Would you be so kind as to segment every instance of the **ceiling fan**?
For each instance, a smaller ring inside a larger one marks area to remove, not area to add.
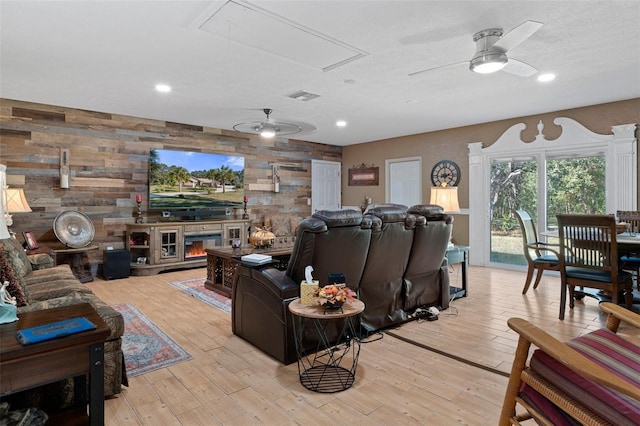
[[[410,73],[409,76],[416,76],[434,70],[468,64],[471,71],[483,74],[493,73],[500,70],[523,77],[529,77],[539,72],[536,68],[526,63],[507,56],[507,52],[525,41],[541,28],[543,23],[529,20],[524,22],[505,34],[502,28],[491,28],[480,31],[474,34],[473,39],[476,44],[476,52],[470,61],[458,62],[426,69]]]
[[[302,131],[302,127],[298,126],[297,124],[284,122],[277,122],[270,118],[271,113],[273,112],[272,109],[266,108],[262,110],[266,115],[266,120],[253,122],[240,123],[233,126],[234,130],[246,133],[258,134],[265,138],[273,138],[276,134],[281,135],[290,135],[298,133]]]

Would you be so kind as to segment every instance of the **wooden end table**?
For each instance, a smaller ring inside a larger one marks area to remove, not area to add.
[[[90,245],[82,248],[53,248],[52,250],[54,254],[55,264],[58,265],[58,256],[65,256],[71,258],[70,265],[74,275],[81,283],[92,282],[93,278],[90,270],[84,265],[83,254],[89,251],[96,250],[100,247],[96,245]]]
[[[450,299],[453,300],[459,298],[468,296],[468,292],[467,271],[469,259],[469,246],[464,246],[456,245],[452,248],[446,250],[445,257],[450,265],[461,264],[462,282],[462,287],[450,287]]]
[[[205,281],[205,288],[209,289],[229,297],[232,295],[234,277],[238,264],[242,263],[241,256],[257,253],[272,256],[273,262],[267,264],[253,265],[249,263],[243,264],[259,267],[270,266],[274,266],[279,269],[286,269],[290,257],[293,249],[293,245],[287,245],[285,246],[264,248],[260,249],[252,247],[236,248],[214,248],[206,249],[207,257],[207,277]]]
[[[365,305],[361,300],[346,303],[339,309],[325,309],[319,306],[302,305],[298,297],[289,304],[288,309],[293,315],[293,328],[296,349],[298,356],[298,370],[301,384],[308,389],[316,392],[327,393],[343,392],[354,384],[360,349],[360,343],[357,333],[357,316],[364,311]],[[333,330],[329,323],[338,320],[344,320],[335,339],[329,337],[327,330]],[[310,347],[305,338],[305,333],[315,333],[310,337],[317,342]]]
[[[110,334],[110,329],[89,303],[84,303],[64,307],[21,313],[18,321],[0,325],[0,397],[68,378],[89,375],[89,421],[91,425],[104,425],[104,343]],[[90,330],[51,340],[24,346],[16,338],[17,330],[78,317],[85,317],[98,327],[94,330]],[[65,422],[72,417],[87,417],[86,407],[80,407],[68,413],[64,410]]]

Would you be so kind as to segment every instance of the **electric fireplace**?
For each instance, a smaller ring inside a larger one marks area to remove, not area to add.
[[[184,257],[185,261],[204,259],[207,255],[205,250],[210,248],[219,247],[222,245],[222,235],[219,233],[214,233],[212,234],[185,235],[184,240]]]

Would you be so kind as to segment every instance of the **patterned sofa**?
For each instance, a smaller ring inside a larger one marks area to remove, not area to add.
[[[121,346],[124,329],[124,320],[121,314],[98,298],[85,286],[76,279],[68,265],[55,266],[52,258],[46,254],[27,255],[18,241],[12,238],[0,239],[0,280],[9,282],[8,292],[17,299],[18,311],[18,316],[23,312],[47,309],[87,302],[91,304],[101,317],[111,329],[111,333],[105,345],[104,355],[105,361],[105,396],[111,396],[120,393],[122,384],[127,385],[126,373],[123,362],[123,355]]]

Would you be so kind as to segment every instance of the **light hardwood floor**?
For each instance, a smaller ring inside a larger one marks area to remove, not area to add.
[[[438,321],[408,323],[389,332],[496,370],[491,372],[407,342],[386,333],[382,339],[362,345],[355,384],[350,390],[334,394],[319,394],[307,390],[299,383],[296,365],[283,366],[231,333],[230,316],[179,291],[169,282],[206,276],[204,268],[110,281],[97,280],[87,285],[109,304],[132,303],[193,356],[191,360],[130,379],[130,386],[105,403],[106,425],[241,425],[255,424],[276,425],[372,424],[387,425],[496,425],[507,380],[500,372],[509,370],[516,337],[506,324],[508,318],[517,316],[527,318],[564,340],[601,326],[604,322],[595,301],[587,299],[568,314],[564,322],[558,320],[559,277],[545,277],[537,290],[531,289],[525,297],[521,293],[525,276],[524,272],[471,267],[469,271],[470,297],[453,301],[451,309],[442,312]],[[452,285],[460,282],[459,268],[451,273]]]

